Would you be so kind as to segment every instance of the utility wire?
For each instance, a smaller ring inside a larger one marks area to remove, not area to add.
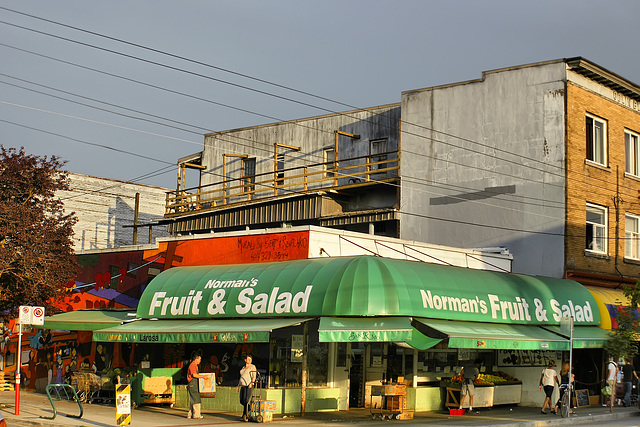
[[[32,130],[66,139],[83,144],[98,147],[109,150],[125,154],[132,155],[136,157],[158,162],[168,164],[175,166],[175,162],[168,162],[163,160],[140,154],[112,147],[107,145],[95,143],[74,138],[48,131],[47,131],[30,126],[2,119],[0,119],[0,122],[2,122]]]
[[[349,108],[358,109],[358,107],[337,101],[305,91],[300,90],[284,85],[276,83],[238,72],[224,68],[216,66],[164,51],[113,37],[55,21],[0,6],[1,9],[42,21],[68,28],[121,43],[136,47],[142,49],[188,62],[234,75],[290,91],[340,105]]]
[[[17,11],[12,9],[0,7],[8,11],[76,30],[150,51],[200,65],[219,70],[271,85],[325,100],[349,107],[358,108],[343,103],[292,88],[287,86],[281,85],[240,73],[234,72],[230,70],[204,63],[156,49],[151,48],[80,28]],[[0,21],[5,24],[70,42],[124,56],[133,59],[151,63],[158,66],[167,67],[174,70],[197,75],[198,76],[245,89],[294,102],[336,114],[345,114],[338,112],[295,100],[245,86],[214,78],[152,61],[147,60],[131,55],[85,43],[18,25]],[[427,130],[489,148],[494,151],[500,152],[523,158],[525,157],[496,147],[489,147],[476,141],[471,140],[440,131],[415,124],[405,123],[411,125]],[[469,150],[481,155],[488,155],[480,151]],[[547,171],[540,170],[545,173],[551,173]],[[422,135],[416,134],[415,136],[421,137]],[[555,167],[548,164],[547,166]]]
[[[136,59],[142,60],[142,59],[128,55],[122,54],[118,52],[107,49],[104,49],[93,46],[85,43],[79,42],[65,38],[62,38],[62,39],[76,43],[108,51],[109,52],[119,54]],[[60,37],[46,33],[33,30],[21,26],[17,26],[19,27],[30,31],[35,31],[42,34],[49,35],[53,37],[60,38]],[[435,132],[442,133],[446,135],[451,136],[455,138],[464,139],[459,137],[447,134],[439,131],[435,131]],[[163,64],[159,64],[152,61],[148,61],[144,60],[142,61],[150,62],[156,65],[164,66]],[[169,67],[178,71],[189,72],[185,70],[181,70],[174,67]],[[237,86],[241,87],[246,89],[253,90],[252,88],[248,88],[244,86],[240,85]],[[512,155],[517,156],[516,154],[508,152],[504,150],[501,150],[507,153]],[[474,141],[468,140],[470,142],[475,144],[482,145]],[[258,92],[267,94],[263,91],[258,91]],[[494,150],[496,150],[496,148],[494,147],[490,147]],[[305,105],[310,106],[312,106],[311,105],[304,103]],[[219,79],[215,79],[213,80],[220,81],[220,79]],[[293,102],[297,102],[298,101],[292,100]],[[506,161],[506,158],[501,160]],[[12,24],[11,24],[5,23],[9,25],[14,25]],[[483,153],[479,152],[479,154],[485,154]],[[548,173],[550,173],[547,171],[542,171]],[[203,77],[207,78],[207,76],[203,76]],[[225,83],[229,83],[231,82],[227,82]],[[318,108],[317,106],[314,107]],[[276,97],[278,97],[277,94]]]
[[[408,153],[412,154],[424,156],[426,154],[422,153],[413,153],[409,152]],[[470,167],[472,166],[465,165],[458,163],[458,165],[465,167]],[[383,183],[388,185],[397,186],[397,184],[389,183]],[[546,184],[549,185],[555,185],[561,187],[563,187],[561,185],[551,184]],[[238,145],[238,143],[229,141],[228,142]],[[188,141],[189,142],[200,145],[200,143],[196,143],[191,141]],[[504,174],[509,176],[514,177],[513,175],[506,174]],[[247,147],[253,148],[256,146],[249,146]],[[50,112],[53,114],[58,114],[60,113],[56,113]],[[448,163],[456,163],[454,162],[448,161],[450,162]],[[77,119],[83,120],[85,120],[81,118]],[[257,141],[250,141],[254,143]],[[271,146],[269,146],[269,151],[271,148]],[[188,142],[186,140],[182,140],[186,142]],[[112,125],[116,127],[118,126],[114,125]],[[236,136],[236,138],[240,138],[238,137]],[[408,152],[407,151],[404,152],[406,153]],[[540,199],[543,201],[545,200]],[[28,108],[30,107],[25,107]],[[131,130],[133,129],[128,129]],[[138,130],[133,130],[136,131]],[[495,172],[498,173],[500,172]]]
[[[0,72],[0,76],[6,77],[27,83],[36,86],[84,99],[114,107],[127,111],[133,112],[147,116],[160,119],[177,124],[189,126],[201,130],[199,132],[175,126],[170,125],[160,122],[130,115],[80,102],[51,94],[8,82],[0,81],[0,83],[47,96],[106,112],[138,120],[143,120],[148,122],[165,126],[191,133],[201,135],[203,130],[209,132],[208,130],[197,126],[144,112],[119,105],[87,97],[74,93],[54,88],[50,86],[43,85],[30,81],[11,76]]]

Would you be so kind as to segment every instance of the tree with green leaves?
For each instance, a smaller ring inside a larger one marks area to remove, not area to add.
[[[73,227],[77,220],[74,213],[65,213],[63,203],[55,195],[56,191],[69,189],[68,174],[60,169],[64,164],[57,156],[43,157],[25,154],[24,149],[7,148],[0,145],[0,318],[8,319],[16,316],[18,305],[37,305],[49,308],[55,298],[62,295],[61,287],[76,276],[78,268],[73,249]]]
[[[638,308],[640,304],[640,282],[636,282],[635,286],[628,286],[623,289],[628,305],[624,305],[622,301],[615,301],[619,304],[616,309],[617,315],[618,329],[614,330],[610,339],[606,344],[605,349],[614,360],[633,357],[639,352],[635,342],[640,333],[640,317],[638,312]]]

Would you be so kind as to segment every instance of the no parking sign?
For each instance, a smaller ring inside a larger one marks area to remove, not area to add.
[[[18,323],[25,325],[44,325],[44,321],[45,311],[44,307],[34,306],[19,306],[19,314]]]

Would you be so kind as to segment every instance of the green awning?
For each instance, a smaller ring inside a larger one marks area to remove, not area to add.
[[[575,326],[573,334],[573,349],[602,348],[610,338],[613,335],[608,331],[599,327],[593,326]],[[554,326],[546,326],[543,328],[561,336],[569,341],[569,336],[560,332],[560,327]]]
[[[405,341],[411,339],[413,328],[411,324],[411,319],[407,317],[383,317],[361,318],[351,318],[321,317],[318,330],[320,342],[382,342]]]
[[[533,325],[493,324],[487,323],[450,321],[435,319],[414,319],[428,328],[425,335],[430,336],[449,337],[449,348],[494,349],[550,350],[569,350],[569,342],[558,335]]]
[[[89,310],[78,310],[76,311],[67,312],[45,317],[44,325],[35,327],[46,329],[53,329],[77,331],[95,331],[123,324],[125,322],[135,319],[135,313],[128,311]],[[129,313],[133,314],[130,317]]]
[[[355,256],[234,265],[179,267],[168,269],[153,279],[142,294],[136,316],[145,319],[172,319],[302,317],[399,316],[517,324],[558,325],[563,315],[570,313],[580,325],[599,325],[600,315],[593,296],[579,283],[569,280],[463,268],[419,262],[368,256]]]
[[[439,338],[432,338],[425,335],[421,333],[421,332],[414,328],[413,330],[411,339],[403,342],[396,342],[397,345],[404,347],[408,347],[413,348],[419,350],[425,350],[433,347],[443,340]]]
[[[269,333],[275,329],[297,325],[310,319],[292,318],[282,318],[280,319],[262,319],[258,321],[254,319],[222,319],[188,320],[183,319],[169,320],[141,320],[95,332],[93,336],[94,341],[150,343],[211,343],[244,342],[269,342]]]

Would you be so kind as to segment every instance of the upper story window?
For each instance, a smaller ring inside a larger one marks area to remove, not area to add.
[[[640,226],[639,228],[640,219],[637,215],[627,214],[625,216],[625,258],[640,260]]]
[[[625,172],[632,175],[636,176],[640,176],[639,163],[640,165],[639,150],[639,138],[638,134],[625,130]]]
[[[387,160],[387,152],[389,152],[389,145],[387,137],[382,139],[372,140],[370,142],[370,163],[378,163],[371,166],[373,170],[387,169],[387,163],[380,163]]]
[[[586,115],[586,159],[602,165],[606,166],[607,162],[606,154],[607,152],[607,139],[606,122],[602,119],[592,116]]]
[[[335,175],[335,151],[334,146],[330,148],[326,148],[323,150],[324,166],[324,172],[325,170],[324,176],[332,179]]]
[[[242,178],[245,192],[252,192],[255,188],[256,161],[256,158],[244,158],[242,164]]]
[[[587,203],[586,208],[586,250],[599,253],[606,253],[607,231],[607,209],[604,207]]]
[[[279,153],[276,158],[276,180],[275,184],[276,186],[280,186],[284,184],[285,172],[284,173],[285,165],[285,154],[283,153]]]

